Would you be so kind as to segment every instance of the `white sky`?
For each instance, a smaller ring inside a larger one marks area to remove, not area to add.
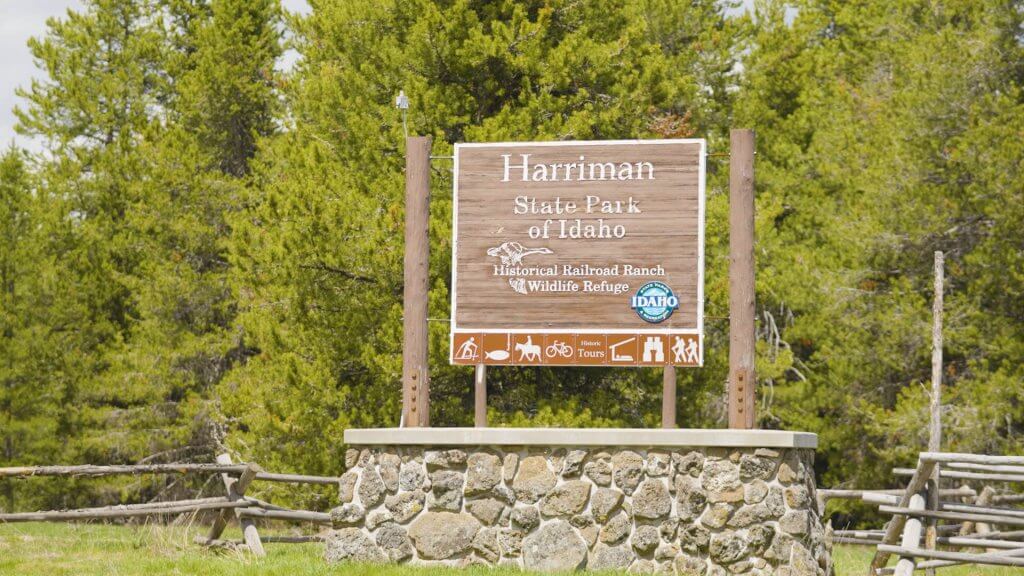
[[[81,10],[82,0],[0,0],[0,68],[0,150],[5,149],[13,141],[22,146],[34,148],[33,144],[24,137],[15,134],[14,127],[16,120],[12,110],[16,104],[24,104],[15,95],[15,88],[20,87],[27,88],[32,78],[42,74],[36,68],[27,45],[29,38],[43,35],[46,30],[46,19],[65,15],[68,9]],[[282,6],[291,11],[308,12],[307,0],[282,0]],[[286,61],[293,60],[294,56],[286,55]]]
[[[28,85],[36,70],[26,43],[31,36],[42,34],[45,29],[45,22],[48,17],[64,14],[69,7],[80,8],[79,0],[0,0],[0,54],[3,54],[3,63],[0,69],[0,148],[6,148],[15,137],[14,130],[15,119],[12,110],[18,100],[14,93],[16,87]],[[24,144],[24,138],[18,138],[19,142]]]
[[[32,77],[39,75],[27,46],[28,38],[45,34],[47,17],[64,16],[68,9],[82,9],[81,0],[0,0],[0,53],[2,60],[0,71],[0,149],[5,149],[12,141],[24,147],[36,148],[33,142],[15,134],[14,127],[16,121],[12,108],[21,100],[15,96],[15,88],[29,86]],[[309,9],[306,0],[280,0],[287,10],[306,13]],[[295,54],[285,54],[284,65],[288,67],[295,58]],[[744,0],[745,7],[751,7],[754,0]]]

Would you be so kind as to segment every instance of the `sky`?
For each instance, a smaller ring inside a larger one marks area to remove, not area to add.
[[[65,15],[68,9],[82,9],[81,0],[0,0],[0,51],[3,61],[0,71],[0,149],[4,149],[12,142],[32,150],[38,146],[24,137],[15,134],[14,127],[16,120],[12,110],[22,100],[15,95],[15,89],[19,87],[28,88],[32,78],[41,75],[36,68],[27,46],[29,38],[45,34],[46,20],[51,17],[59,17]],[[282,0],[282,5],[288,10],[306,13],[309,9],[306,0]],[[285,54],[286,64],[294,60],[295,55]],[[749,8],[754,0],[744,0],[745,7]]]
[[[62,15],[69,8],[80,8],[79,0],[0,0],[0,54],[3,54],[3,63],[0,69],[0,148],[6,148],[14,138],[21,144],[25,144],[24,139],[20,137],[16,138],[14,132],[15,117],[12,110],[19,99],[15,95],[15,89],[20,86],[27,87],[31,79],[37,72],[26,43],[31,36],[38,35],[44,31],[46,19],[51,16]]]

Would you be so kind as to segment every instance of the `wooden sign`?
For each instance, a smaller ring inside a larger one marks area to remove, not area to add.
[[[630,366],[698,366],[702,364],[705,142],[701,140],[557,142],[455,144],[455,159],[451,361],[456,364]]]

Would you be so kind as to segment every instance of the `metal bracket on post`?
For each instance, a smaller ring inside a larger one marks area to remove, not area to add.
[[[411,382],[407,384],[409,395],[407,406],[408,417],[405,419],[408,426],[419,427],[419,397],[418,374],[414,371],[409,376]]]
[[[396,99],[396,108],[401,110],[402,117],[403,133],[406,138],[408,138],[407,116],[407,112],[409,108],[409,100],[404,91],[402,89]]]

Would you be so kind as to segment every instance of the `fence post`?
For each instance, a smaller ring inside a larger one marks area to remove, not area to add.
[[[921,518],[912,516],[907,519],[902,536],[901,547],[917,549],[920,545],[922,528]],[[915,568],[915,558],[908,556],[901,556],[897,562],[894,573],[895,576],[912,576]],[[925,498],[920,492],[912,496],[909,502],[909,508],[916,511],[925,510]]]
[[[934,254],[934,288],[932,342],[932,388],[930,408],[930,422],[928,448],[928,452],[940,452],[942,427],[941,416],[941,386],[942,382],[943,340],[942,326],[944,286],[944,253],[937,250]]]
[[[925,493],[927,497],[926,508],[932,511],[939,511],[941,507],[939,485],[940,466],[936,465],[932,478],[927,484]],[[936,550],[938,537],[938,518],[925,518],[924,541],[924,548],[927,550]],[[925,572],[927,576],[935,576],[935,568],[926,568]]]
[[[934,286],[932,343],[932,388],[930,406],[930,418],[928,452],[941,452],[942,419],[941,412],[942,390],[943,333],[942,335],[944,275],[944,254],[940,251],[934,251]],[[929,509],[937,510],[939,505],[940,466],[936,465],[930,485],[932,490],[929,494]],[[932,550],[936,549],[937,529],[937,520],[927,519],[925,534],[925,548]],[[935,571],[932,567],[926,570],[926,576],[934,576]]]
[[[259,471],[258,467],[253,464],[249,464],[244,472],[236,479],[225,473],[221,475],[226,492],[229,501],[233,502],[243,499],[246,490]],[[236,508],[235,514],[239,521],[243,534],[244,540],[253,554],[259,557],[266,556],[254,521],[250,518],[242,516]],[[212,526],[207,540],[211,542],[219,539],[227,525],[230,510],[224,509],[217,515]],[[216,460],[217,464],[232,464],[230,455],[226,454],[217,455]]]

